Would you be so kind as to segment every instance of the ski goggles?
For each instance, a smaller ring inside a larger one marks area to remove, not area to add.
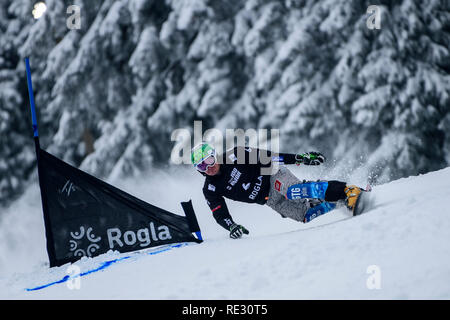
[[[216,158],[215,155],[211,155],[209,156],[201,161],[201,162],[195,165],[195,167],[198,171],[202,172],[206,172],[209,167],[214,166],[216,162]]]

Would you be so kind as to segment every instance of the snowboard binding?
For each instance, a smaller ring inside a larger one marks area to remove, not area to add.
[[[370,185],[367,186],[366,189],[361,188],[354,185],[348,185],[344,190],[346,196],[345,203],[347,207],[353,214],[353,216],[357,216],[364,212],[364,211],[368,205],[368,197],[367,193],[371,191]]]

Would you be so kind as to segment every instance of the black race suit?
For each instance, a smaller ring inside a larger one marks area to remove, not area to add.
[[[274,160],[281,164],[295,164],[295,154],[291,154],[281,153],[273,157],[269,151],[252,148],[236,147],[228,151],[222,156],[220,156],[220,172],[214,176],[206,176],[203,192],[209,206],[217,223],[228,230],[233,221],[226,204],[224,198],[250,203],[255,203],[263,205],[266,203],[270,187],[270,174],[266,173]],[[265,172],[261,173],[263,168],[266,168]]]

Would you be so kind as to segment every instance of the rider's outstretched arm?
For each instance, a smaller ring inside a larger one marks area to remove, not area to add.
[[[234,222],[230,214],[226,204],[225,199],[221,196],[213,193],[216,191],[208,190],[206,186],[203,191],[206,201],[212,212],[213,216],[217,223],[223,227],[224,229],[229,230],[230,226],[234,224]]]

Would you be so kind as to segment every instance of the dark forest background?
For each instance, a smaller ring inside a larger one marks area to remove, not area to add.
[[[194,120],[203,120],[203,128],[280,129],[281,151],[292,152],[319,150],[329,159],[368,166],[373,182],[380,182],[439,169],[450,164],[450,1],[425,0],[370,1],[342,0],[248,0],[215,1],[211,0],[46,0],[47,10],[42,18],[35,20],[31,13],[36,0],[0,0],[0,203],[5,205],[20,195],[36,168],[26,81],[24,58],[30,57],[42,147],[62,159],[99,177],[108,178],[133,177],[153,166],[168,165],[172,148],[171,133],[178,128],[192,129]],[[81,29],[72,31],[67,26],[67,8],[70,4],[81,7]],[[368,5],[378,5],[381,13],[381,29],[368,29]]]

